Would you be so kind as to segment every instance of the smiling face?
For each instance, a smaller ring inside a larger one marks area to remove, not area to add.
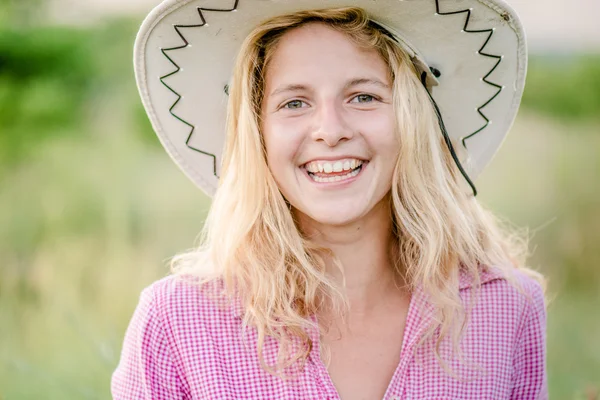
[[[383,201],[390,188],[399,145],[395,129],[396,124],[392,102],[392,82],[388,65],[376,50],[358,47],[348,36],[320,23],[310,23],[285,33],[280,39],[267,67],[265,82],[265,94],[262,104],[261,126],[266,148],[268,166],[283,195],[296,210],[318,223],[330,225],[345,225],[365,217],[375,206]]]

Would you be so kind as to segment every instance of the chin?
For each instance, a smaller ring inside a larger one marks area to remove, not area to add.
[[[319,224],[334,226],[344,226],[356,221],[364,214],[357,210],[350,210],[342,209],[338,208],[333,208],[314,210],[306,210],[308,211],[303,213]]]

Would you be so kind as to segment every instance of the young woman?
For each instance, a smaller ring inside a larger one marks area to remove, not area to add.
[[[136,49],[136,75],[144,103],[166,150],[195,183],[214,196],[198,250],[174,258],[172,274],[144,290],[125,337],[121,360],[111,382],[114,399],[547,399],[545,363],[545,312],[542,276],[524,267],[523,244],[476,201],[473,179],[490,160],[514,119],[522,91],[526,64],[523,31],[513,11],[500,1],[403,1],[241,0],[230,3],[168,0],[150,15],[139,34]],[[227,134],[222,151],[221,129]]]

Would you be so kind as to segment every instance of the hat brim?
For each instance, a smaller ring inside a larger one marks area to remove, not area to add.
[[[209,195],[213,195],[218,185],[220,160],[224,142],[227,105],[226,87],[232,75],[234,62],[242,42],[252,29],[262,21],[271,17],[296,11],[334,7],[355,6],[365,9],[373,19],[407,39],[429,66],[442,73],[431,93],[439,108],[448,134],[462,165],[471,179],[475,179],[491,160],[500,146],[516,117],[524,87],[527,64],[527,52],[524,31],[516,13],[502,0],[210,0],[166,0],[153,10],[145,20],[137,36],[134,53],[136,79],[142,100],[157,135],[170,156],[191,180]]]

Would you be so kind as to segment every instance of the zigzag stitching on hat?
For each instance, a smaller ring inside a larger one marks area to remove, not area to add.
[[[218,179],[217,170],[217,158],[215,154],[203,151],[190,145],[189,142],[195,130],[195,126],[185,120],[174,113],[174,109],[182,98],[180,94],[167,84],[164,80],[177,73],[181,70],[181,67],[168,56],[167,52],[182,49],[188,47],[189,43],[180,30],[182,28],[192,28],[205,26],[207,22],[202,11],[221,12],[230,12],[236,10],[238,6],[239,0],[235,0],[233,7],[229,9],[218,9],[198,7],[197,9],[201,22],[202,23],[191,25],[174,25],[174,29],[184,43],[183,45],[164,49],[160,49],[162,53],[173,65],[177,69],[159,78],[161,83],[170,91],[177,96],[177,100],[173,103],[169,109],[169,113],[178,120],[186,125],[191,129],[185,142],[187,147],[202,154],[212,157],[213,161],[213,173]]]
[[[474,132],[461,139],[462,144],[466,149],[466,140],[467,140],[484,130],[488,126],[490,125],[490,119],[481,111],[498,96],[503,89],[503,86],[497,84],[487,79],[496,69],[502,60],[502,56],[500,56],[483,52],[483,51],[489,42],[494,33],[494,29],[470,30],[468,27],[471,15],[471,9],[467,9],[458,11],[446,12],[441,12],[440,9],[439,0],[436,0],[436,14],[443,15],[451,15],[465,13],[467,14],[464,26],[463,31],[470,33],[490,33],[481,48],[477,51],[480,55],[491,58],[496,59],[497,61],[490,71],[482,78],[483,82],[496,88],[497,89],[496,93],[477,109],[478,112],[485,121],[485,124]]]
[[[182,98],[180,94],[167,84],[164,80],[177,73],[181,70],[181,67],[168,56],[167,51],[179,50],[188,47],[189,43],[180,30],[182,28],[192,28],[205,26],[207,22],[202,11],[223,12],[231,12],[236,10],[238,6],[239,0],[235,0],[234,5],[229,9],[218,9],[197,7],[201,23],[190,25],[174,25],[175,30],[184,43],[183,45],[164,49],[160,48],[162,53],[176,69],[169,73],[160,77],[161,83],[170,91],[178,97],[169,109],[170,114],[175,118],[186,125],[191,129],[185,143],[187,147],[202,154],[207,155],[213,158],[213,173],[217,178],[216,167],[217,158],[214,154],[200,150],[190,145],[189,142],[195,130],[196,127],[172,112]],[[481,80],[498,90],[486,102],[477,108],[478,113],[485,120],[485,124],[477,130],[461,139],[462,144],[466,149],[466,141],[482,131],[490,124],[490,119],[481,111],[498,96],[504,87],[486,79],[496,70],[502,60],[502,56],[486,53],[483,51],[489,42],[494,33],[494,29],[470,30],[468,27],[471,16],[471,9],[447,12],[441,12],[440,7],[439,0],[435,0],[436,6],[436,14],[444,16],[466,13],[465,23],[462,30],[468,33],[490,33],[477,53],[483,56],[498,60],[487,74]]]

